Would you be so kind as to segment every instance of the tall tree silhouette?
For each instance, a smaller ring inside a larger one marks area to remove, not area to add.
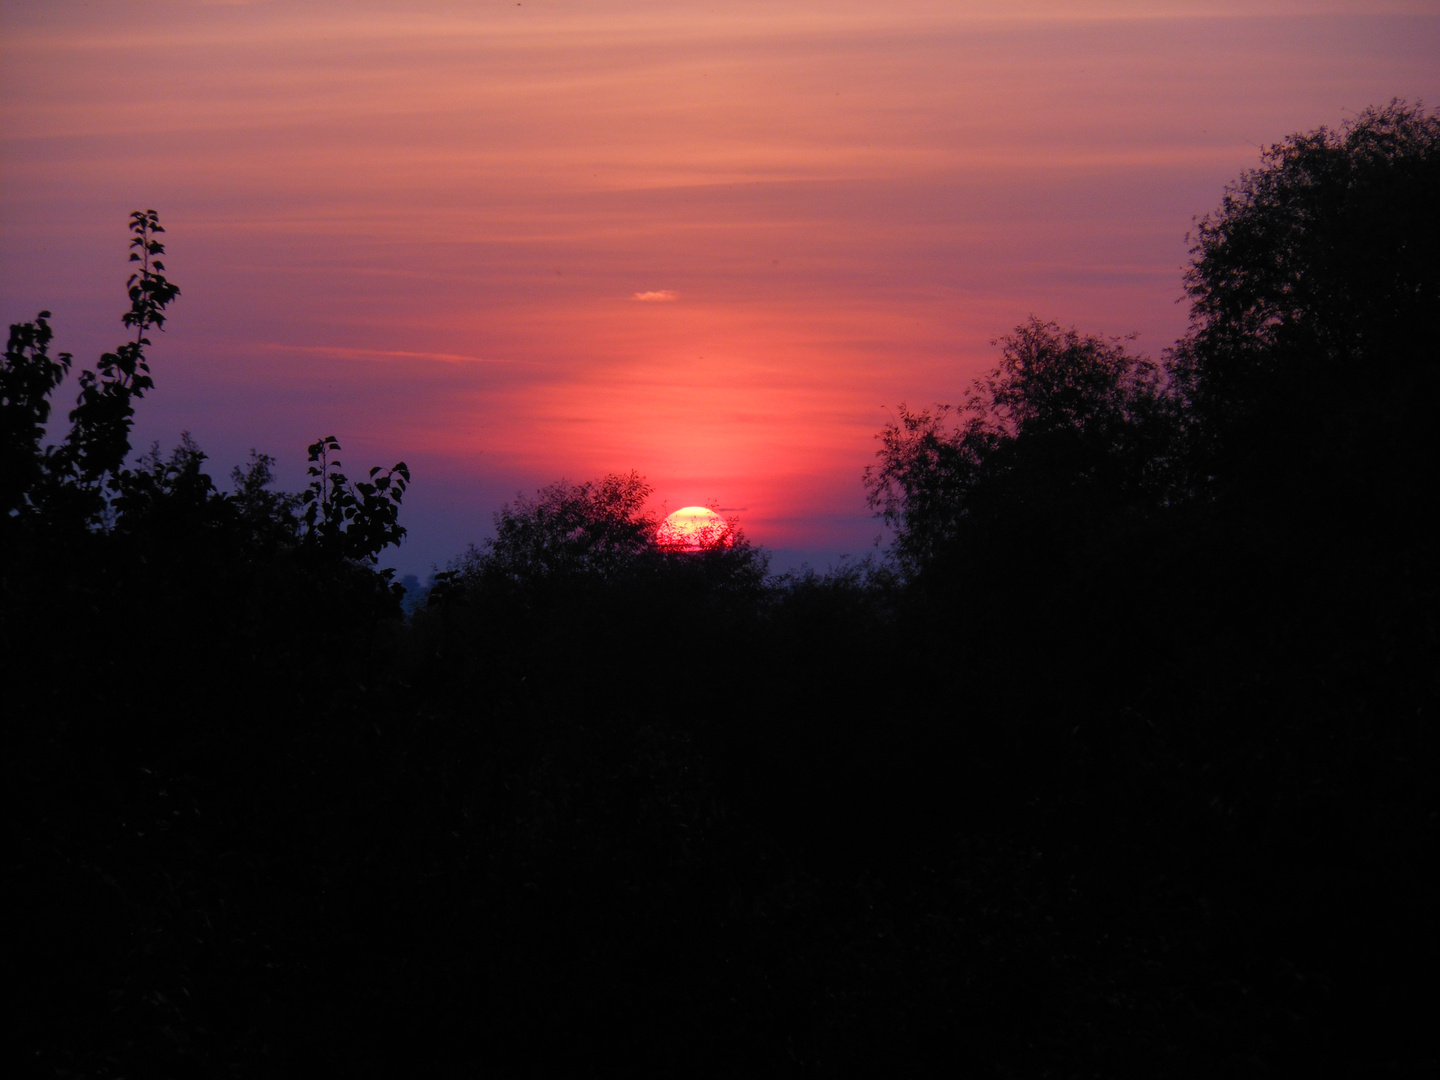
[[[1387,493],[1430,457],[1415,437],[1431,423],[1427,403],[1434,400],[1437,372],[1434,333],[1440,313],[1440,114],[1396,101],[1367,109],[1335,131],[1325,128],[1292,136],[1265,151],[1262,164],[1230,185],[1219,208],[1198,222],[1185,283],[1192,305],[1190,330],[1168,360],[1185,401],[1195,464],[1193,481],[1201,491],[1250,490],[1260,499],[1323,498],[1340,483],[1358,497],[1378,483]]]

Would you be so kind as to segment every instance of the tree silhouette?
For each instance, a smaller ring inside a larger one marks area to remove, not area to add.
[[[48,315],[12,328],[0,379],[0,632],[12,821],[6,897],[19,909],[5,960],[23,994],[12,1019],[35,1070],[50,1075],[331,1075],[356,1072],[597,1072],[616,1062],[643,1072],[922,1073],[957,1057],[1003,1074],[1258,1073],[1270,1068],[1392,1073],[1434,1060],[1430,1000],[1412,990],[1433,969],[1436,610],[1431,533],[1394,527],[1429,499],[1433,267],[1410,247],[1432,221],[1433,118],[1395,104],[1356,119],[1359,136],[1295,136],[1256,174],[1204,226],[1191,277],[1197,320],[1164,369],[1115,340],[1032,319],[998,341],[1000,361],[954,408],[899,412],[865,481],[874,508],[896,528],[895,560],[773,578],[735,523],[703,550],[665,543],[638,473],[552,484],[501,509],[493,538],[457,559],[407,621],[377,556],[398,538],[405,464],[348,480],[333,436],[311,444],[308,491],[274,491],[272,458],[255,452],[219,491],[194,441],[129,457],[132,402],[150,388],[144,338],[175,293],[160,285],[155,215],[136,215],[129,339],[83,381],[72,427],[41,446],[70,357],[52,357]]]
[[[562,479],[540,490],[532,497],[520,495],[495,514],[495,536],[472,550],[460,563],[462,574],[491,581],[504,580],[514,584],[580,577],[609,578],[622,571],[652,547],[657,518],[645,505],[653,489],[635,472],[574,484]]]
[[[901,405],[899,419],[880,432],[879,461],[864,471],[869,504],[895,532],[892,550],[906,573],[917,573],[969,535],[997,526],[1011,530],[1034,526],[1038,519],[1083,519],[1127,505],[1151,505],[1164,496],[1166,450],[1173,421],[1158,365],[1128,352],[1124,340],[1087,335],[1033,318],[996,343],[1003,350],[999,364],[972,386],[959,412],[946,405],[916,413]]]
[[[141,264],[126,284],[131,305],[121,321],[136,334],[113,352],[102,354],[95,369],[81,370],[77,403],[69,415],[70,429],[58,447],[40,448],[50,410],[49,399],[71,369],[72,357],[66,352],[51,360],[48,349],[52,335],[46,310],[32,323],[12,325],[0,376],[0,413],[4,422],[3,457],[0,468],[6,478],[0,483],[7,526],[23,525],[36,515],[53,525],[85,526],[102,523],[130,448],[129,435],[133,425],[134,405],[154,385],[145,353],[151,329],[163,329],[166,307],[178,297],[180,289],[165,278],[164,245],[155,237],[164,231],[154,210],[132,212],[129,261]]]
[[[67,352],[52,360],[48,352],[53,333],[48,322],[51,313],[43,310],[33,323],[11,324],[4,360],[0,367],[0,452],[0,528],[10,531],[14,519],[36,511],[35,494],[49,474],[51,462],[40,446],[51,411],[50,398],[67,374],[72,358]]]
[[[166,278],[158,214],[151,209],[130,214],[130,261],[140,264],[127,283],[130,306],[121,321],[135,336],[100,358],[96,368],[81,370],[76,404],[69,414],[70,427],[58,445],[41,447],[51,410],[51,399],[71,369],[73,358],[67,352],[51,358],[49,312],[43,310],[33,323],[12,324],[0,376],[0,535],[8,544],[25,546],[33,554],[66,532],[80,542],[87,534],[158,535],[183,520],[204,520],[232,541],[244,534],[273,552],[276,545],[303,548],[317,559],[374,565],[381,550],[402,540],[406,530],[398,522],[399,509],[411,474],[403,461],[386,470],[372,468],[366,481],[351,483],[331,454],[341,448],[332,435],[309,446],[312,486],[300,497],[266,491],[273,480],[273,458],[255,454],[246,470],[235,469],[235,495],[222,494],[201,467],[206,456],[186,433],[170,458],[162,459],[156,446],[131,468],[126,466],[136,402],[155,386],[146,355],[151,330],[163,329],[167,307],[181,291]]]
[[[407,530],[398,524],[399,510],[410,479],[409,467],[402,461],[387,470],[372,466],[367,481],[351,483],[341,470],[342,462],[329,456],[342,448],[333,435],[318,440],[308,447],[312,483],[300,498],[303,543],[333,557],[374,564],[385,547],[400,543]],[[388,580],[394,570],[386,570],[382,575]]]
[[[403,463],[351,485],[329,453],[340,448],[332,437],[312,445],[313,483],[304,497],[272,491],[272,459],[254,453],[247,468],[234,470],[235,493],[221,492],[205,469],[206,453],[186,434],[168,457],[157,446],[128,462],[136,402],[154,387],[147,351],[179,289],[165,277],[159,217],[154,210],[131,214],[131,260],[138,265],[127,284],[130,306],[122,320],[133,336],[80,375],[76,404],[57,444],[42,446],[53,399],[73,365],[69,353],[52,358],[49,314],[12,327],[0,375],[0,498],[0,542],[6,562],[0,585],[0,649],[26,676],[9,687],[11,705],[37,719],[60,708],[47,702],[63,679],[71,700],[62,710],[82,731],[99,721],[88,706],[104,698],[116,709],[137,701],[144,683],[125,667],[120,643],[139,633],[172,634],[176,626],[190,629],[171,649],[193,662],[172,669],[175,701],[192,678],[202,687],[203,655],[227,648],[263,664],[306,648],[362,656],[353,639],[399,614],[398,596],[387,586],[392,571],[373,571],[379,552],[404,537],[397,515],[410,474]],[[96,663],[76,665],[50,644],[78,631],[98,645]],[[115,724],[105,737],[127,736],[137,748],[160,736],[164,709],[151,709],[148,732]]]
[[[1336,131],[1325,128],[1292,136],[1265,151],[1262,165],[1230,185],[1219,208],[1198,222],[1185,283],[1191,302],[1191,327],[1168,361],[1186,406],[1195,483],[1201,490],[1254,486],[1262,499],[1299,488],[1309,499],[1340,482],[1357,493],[1397,467],[1409,472],[1421,447],[1410,441],[1418,427],[1430,423],[1418,403],[1433,400],[1436,376],[1433,331],[1440,315],[1440,114],[1394,100],[1388,106],[1367,108]]]
[[[653,489],[639,474],[632,472],[579,483],[561,480],[541,489],[532,497],[520,495],[495,514],[495,536],[471,548],[438,576],[429,600],[435,604],[452,603],[462,591],[494,602],[507,597],[531,612],[557,605],[562,609],[581,600],[615,610],[662,603],[663,594],[675,601],[681,592],[712,597],[735,591],[753,593],[764,580],[767,564],[765,553],[751,545],[736,522],[702,532],[697,543],[681,546],[667,543],[661,519],[645,504]]]

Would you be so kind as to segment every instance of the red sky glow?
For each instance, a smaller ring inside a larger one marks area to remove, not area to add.
[[[990,342],[1032,314],[1090,331],[1139,334],[1139,348],[1157,356],[1186,326],[1179,288],[1189,228],[1268,144],[1398,97],[1440,103],[1440,11],[1434,3],[872,2],[546,2],[0,2],[1,297],[10,323],[50,308],[59,344],[85,365],[120,339],[127,212],[154,206],[167,229],[168,267],[183,291],[151,356],[158,389],[141,405],[136,447],[191,431],[222,476],[254,446],[278,457],[286,486],[302,487],[306,443],[333,432],[352,470],[406,459],[415,477],[402,518],[412,537],[389,561],[421,576],[488,532],[491,512],[518,490],[636,469],[656,487],[656,509],[706,503],[734,509],[749,537],[795,561],[866,552],[880,530],[866,510],[860,476],[895,405],[955,401],[995,357]]]

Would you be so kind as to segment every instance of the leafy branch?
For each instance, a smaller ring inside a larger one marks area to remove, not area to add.
[[[370,468],[368,480],[352,483],[341,470],[341,460],[330,457],[342,448],[332,434],[308,446],[310,486],[301,497],[305,542],[324,551],[347,559],[375,563],[381,550],[402,540],[407,530],[398,524],[400,506],[411,476],[407,465],[401,461],[386,471],[378,467]]]

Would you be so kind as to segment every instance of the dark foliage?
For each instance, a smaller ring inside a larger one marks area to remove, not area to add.
[[[999,342],[1001,361],[958,411],[900,412],[867,479],[875,508],[895,528],[894,558],[775,579],[741,533],[696,553],[657,545],[646,483],[635,474],[551,486],[500,511],[494,538],[451,564],[406,622],[376,555],[399,536],[404,464],[353,485],[340,474],[333,438],[313,444],[307,493],[273,492],[270,458],[257,454],[218,492],[193,442],[125,464],[131,400],[150,385],[141,347],[84,381],[70,438],[41,450],[50,402],[71,362],[50,357],[47,317],[13,328],[3,369],[3,637],[16,927],[4,960],[26,995],[12,1021],[38,1075],[660,1074],[928,1074],[944,1067],[1001,1076],[1433,1073],[1433,964],[1437,658],[1435,561],[1417,509],[1431,474],[1433,272],[1421,248],[1437,199],[1433,115],[1397,104],[1276,148],[1202,225],[1191,274],[1195,325],[1163,365],[1110,340],[1032,320]],[[132,315],[153,325],[173,293],[143,289],[150,262]],[[135,235],[153,245],[154,215],[140,215]]]
[[[1155,362],[1128,354],[1123,342],[1082,335],[1033,318],[996,344],[1003,350],[1000,364],[972,387],[958,418],[952,423],[950,406],[915,413],[901,405],[899,421],[883,430],[879,464],[865,470],[870,504],[896,532],[892,549],[900,567],[912,576],[939,560],[955,559],[966,546],[1000,530],[1010,536],[1055,527],[1086,530],[1096,517],[1159,504],[1166,495],[1167,458],[1174,440],[1174,416]]]
[[[1244,493],[1254,503],[1278,498],[1317,502],[1329,491],[1362,501],[1365,514],[1380,504],[1411,505],[1433,487],[1433,445],[1425,438],[1438,375],[1434,333],[1440,306],[1440,115],[1394,101],[1387,107],[1366,109],[1336,132],[1324,128],[1292,137],[1266,151],[1263,164],[1229,188],[1219,210],[1198,222],[1186,288],[1192,302],[1192,328],[1170,360],[1192,424],[1197,488]]]
[[[17,1021],[26,1030],[42,1074],[184,1071],[185,1042],[197,1036],[182,1015],[193,978],[217,978],[236,946],[227,934],[226,861],[250,880],[259,870],[252,857],[264,829],[276,828],[273,783],[294,783],[297,760],[323,753],[327,729],[364,691],[399,628],[399,602],[373,564],[376,551],[401,536],[393,514],[407,478],[403,467],[353,488],[329,464],[304,498],[270,491],[272,459],[260,454],[234,473],[235,493],[220,492],[205,470],[205,454],[186,436],[168,457],[157,448],[127,463],[135,403],[153,386],[146,349],[178,291],[164,276],[155,212],[132,214],[131,308],[122,321],[136,335],[79,375],[76,404],[56,445],[45,445],[51,398],[63,387],[72,357],[50,358],[48,314],[12,328],[0,379],[6,489],[0,528],[0,651],[4,658],[7,785],[23,815],[9,833],[20,913],[6,965],[28,994]],[[310,520],[300,508],[318,503],[326,513]]]

